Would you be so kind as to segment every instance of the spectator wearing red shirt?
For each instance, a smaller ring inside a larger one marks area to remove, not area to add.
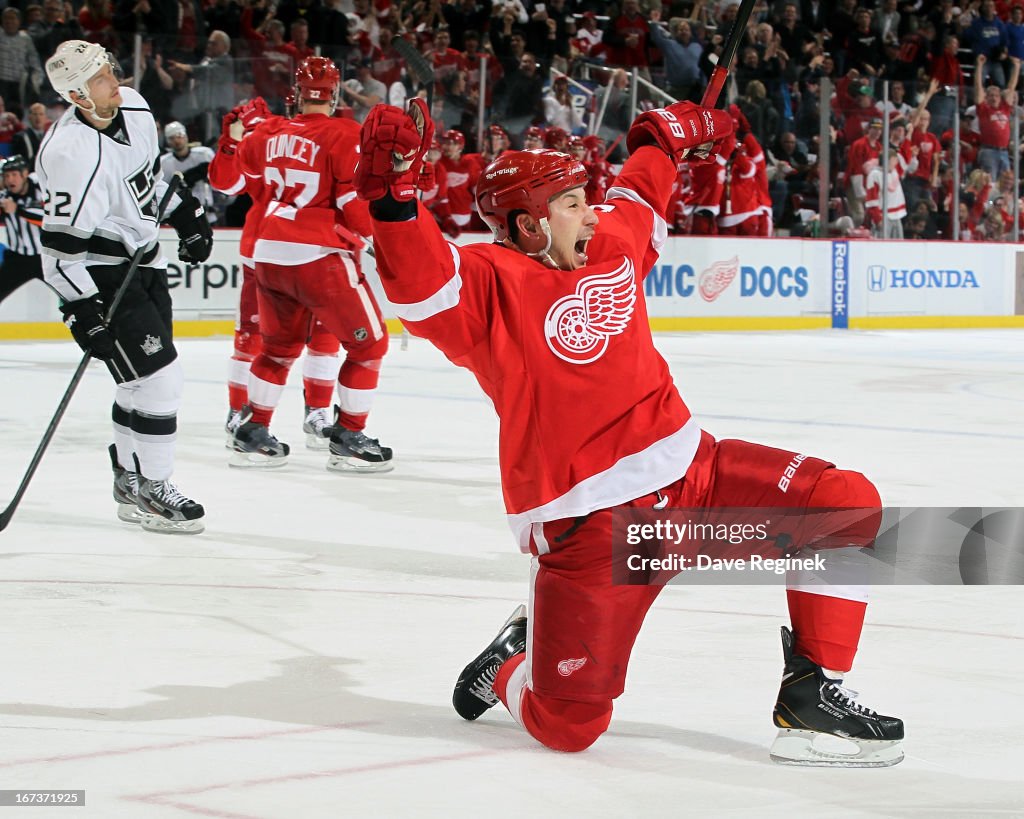
[[[83,32],[84,39],[103,45],[109,51],[116,54],[119,48],[119,39],[114,27],[113,11],[109,0],[86,0],[78,14],[78,20]]]
[[[933,192],[937,186],[942,150],[941,144],[936,136],[929,131],[931,116],[930,112],[922,106],[911,119],[911,131],[909,140],[917,160],[916,166],[909,171],[904,183],[909,208],[913,210],[918,201],[934,201]]]
[[[493,89],[503,75],[503,70],[500,62],[493,53],[481,51],[481,36],[479,32],[474,30],[468,30],[464,33],[463,40],[465,47],[463,58],[467,73],[467,94],[470,98],[479,100],[481,81],[480,71],[483,57],[486,56],[487,77],[485,99],[485,108],[491,108]]]
[[[843,140],[846,145],[851,145],[865,134],[869,123],[880,117],[875,105],[870,81],[860,77],[853,69],[850,74],[838,81],[836,85],[836,100],[843,118]]]
[[[286,26],[270,12],[255,29],[252,24],[254,7],[248,6],[242,11],[241,24],[243,36],[249,44],[252,57],[252,72],[256,93],[264,98],[275,113],[281,112],[284,99],[291,93],[294,70],[293,54],[284,38]]]
[[[993,179],[1010,166],[1009,145],[1013,111],[1012,106],[1016,101],[1015,91],[1020,71],[1020,58],[1013,57],[1010,77],[1005,93],[996,84],[983,88],[982,82],[983,68],[988,59],[982,54],[977,57],[974,83],[977,118],[976,122],[980,140],[977,162]]]
[[[883,122],[880,118],[870,121],[866,135],[857,140],[851,145],[847,159],[847,177],[848,181],[847,198],[847,207],[849,215],[854,221],[855,225],[860,226],[864,220],[864,205],[867,193],[865,182],[866,176],[878,163],[882,148],[880,140]]]
[[[371,57],[373,61],[373,75],[389,89],[396,82],[400,82],[405,65],[405,61],[393,45],[394,37],[394,29],[388,25],[382,25],[379,30],[379,46]]]
[[[575,37],[571,41],[572,46],[577,49],[582,56],[595,60],[606,61],[607,47],[603,42],[604,33],[598,26],[596,14],[592,11],[583,12]]]
[[[465,60],[462,53],[450,47],[451,38],[449,32],[445,29],[441,29],[434,34],[433,47],[427,56],[433,66],[435,77],[435,95],[442,95],[444,91],[442,83],[445,77],[461,70],[466,70]]]
[[[604,36],[604,43],[609,47],[608,64],[629,68],[635,67],[640,68],[649,81],[649,62],[647,52],[649,29],[646,19],[640,13],[639,0],[623,0],[622,13],[612,20],[610,25]]]
[[[947,35],[943,40],[943,49],[940,54],[932,56],[929,68],[929,74],[941,86],[947,86],[960,87],[964,85],[964,77],[958,57],[959,45],[959,39],[954,35]]]
[[[285,49],[292,57],[293,65],[297,66],[305,59],[316,55],[315,50],[309,46],[309,23],[304,19],[297,19],[290,25],[290,41],[285,44]]]

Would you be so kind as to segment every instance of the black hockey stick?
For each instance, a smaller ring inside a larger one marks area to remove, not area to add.
[[[435,72],[433,66],[416,47],[414,43],[398,35],[392,41],[392,45],[405,61],[409,71],[417,81],[426,88],[428,109],[432,111],[432,107],[435,79]]]
[[[701,106],[707,108],[714,108],[728,76],[730,67],[746,34],[747,24],[752,11],[756,4],[756,0],[742,0],[718,61],[713,71],[707,87],[701,101]]]
[[[82,378],[92,357],[90,353],[86,353],[75,371],[70,383],[64,393],[22,480],[12,500],[0,514],[0,532],[7,528],[16,510]],[[138,248],[132,258],[129,267],[110,304],[106,314],[105,323],[109,324],[139,266],[147,248],[143,245]],[[180,172],[173,177],[158,206],[157,215],[157,225],[162,221],[166,208],[172,196],[182,182]]]

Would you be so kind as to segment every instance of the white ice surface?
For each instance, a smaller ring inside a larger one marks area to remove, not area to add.
[[[517,552],[503,518],[498,482],[494,414],[471,377],[415,338],[405,353],[393,344],[369,431],[396,449],[399,466],[389,476],[347,477],[325,471],[325,455],[302,448],[299,372],[294,372],[273,429],[295,447],[290,465],[272,472],[228,470],[223,440],[227,338],[180,342],[187,383],[180,419],[177,481],[208,508],[206,533],[191,537],[150,534],[116,520],[106,452],[112,385],[100,364],[91,366],[12,524],[0,536],[0,788],[86,789],[85,809],[0,808],[0,817],[176,817],[505,816],[1024,817],[1024,588],[893,586],[875,589],[857,666],[848,679],[865,703],[907,721],[906,761],[886,770],[792,769],[770,764],[771,712],[781,670],[778,627],[787,621],[783,591],[772,587],[667,588],[640,635],[610,731],[583,755],[556,754],[537,746],[499,706],[471,725],[460,720],[450,706],[452,682],[526,592],[529,560]],[[658,338],[686,400],[708,431],[816,454],[871,475],[889,505],[1024,505],[1024,331],[685,334]],[[70,342],[0,344],[1,504],[11,496],[80,355]]]

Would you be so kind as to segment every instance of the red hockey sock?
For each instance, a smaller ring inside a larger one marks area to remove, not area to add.
[[[248,392],[247,385],[229,383],[228,387],[229,395],[229,405],[231,410],[236,411],[240,411],[247,402],[248,398]]]
[[[791,620],[796,641],[794,651],[826,669],[844,672],[851,670],[860,638],[867,604],[864,602],[788,589],[787,596]]]
[[[252,415],[249,420],[258,424],[269,427],[273,414],[273,408],[260,408],[251,405]]]

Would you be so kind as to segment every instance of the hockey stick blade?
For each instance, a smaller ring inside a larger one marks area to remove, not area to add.
[[[432,110],[433,92],[435,81],[435,73],[432,65],[419,50],[414,43],[402,37],[395,37],[392,41],[392,45],[405,61],[408,69],[416,80],[426,89],[428,109]]]
[[[86,353],[79,364],[50,421],[25,474],[12,500],[0,514],[0,531],[6,530],[52,438],[91,360],[91,353]],[[146,249],[145,246],[140,246],[132,257],[128,270],[113,298],[106,314],[106,324],[110,322],[140,264]],[[157,225],[161,222],[170,199],[184,179],[179,172],[174,176],[158,206],[157,215]]]
[[[742,0],[718,61],[714,69],[701,101],[701,107],[712,108],[716,107],[720,94],[723,89],[736,55],[746,33],[747,24],[753,9],[756,4],[756,0]]]

